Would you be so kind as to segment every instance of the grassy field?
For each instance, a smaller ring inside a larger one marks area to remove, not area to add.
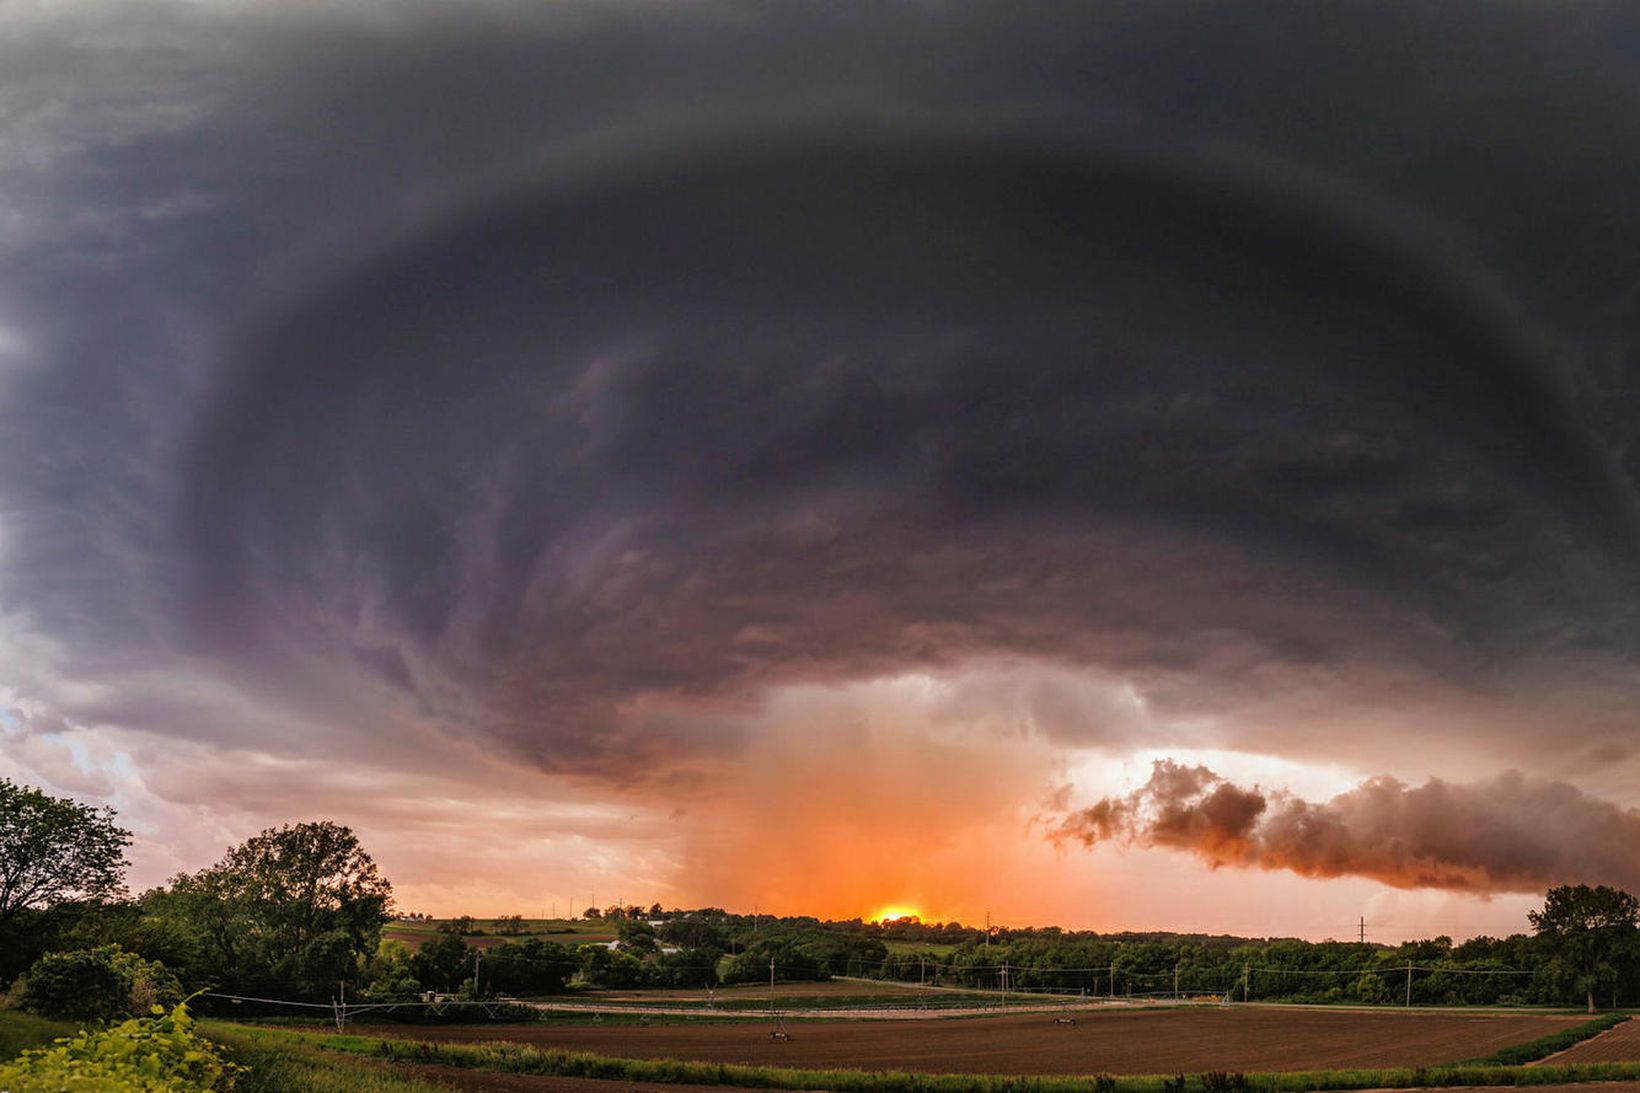
[[[426,1083],[392,1062],[326,1050],[317,1039],[277,1031],[211,1022],[207,1035],[226,1049],[234,1061],[251,1068],[236,1081],[236,1093],[448,1093],[450,1085]]]
[[[493,919],[475,919],[475,928],[485,932],[481,935],[468,935],[463,939],[471,946],[481,948],[530,937],[535,937],[572,947],[583,944],[608,942],[616,939],[616,929],[612,920],[548,919],[525,920],[522,925],[523,932],[515,935],[499,934],[499,923]],[[402,941],[414,949],[437,934],[444,920],[427,920],[409,921],[395,920],[382,931],[384,939]]]
[[[47,1020],[22,1011],[0,1009],[0,1060],[9,1060],[24,1050],[49,1045],[55,1038],[75,1035],[79,1026],[69,1022]]]

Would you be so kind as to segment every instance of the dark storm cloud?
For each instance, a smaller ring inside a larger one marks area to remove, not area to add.
[[[1571,785],[1509,773],[1481,783],[1456,784],[1434,779],[1414,788],[1381,776],[1319,804],[1283,792],[1239,787],[1205,768],[1160,761],[1147,784],[1128,796],[1104,799],[1065,818],[1053,831],[1054,838],[1093,844],[1114,841],[1195,853],[1213,866],[1291,871],[1309,877],[1364,876],[1396,887],[1488,892],[1535,892],[1560,883],[1603,883],[1632,888],[1640,879],[1633,847],[1640,834],[1640,814],[1589,796]]]
[[[1587,685],[1630,693],[1638,512],[1630,469],[1636,232],[1628,191],[1640,149],[1626,11],[1353,7],[1051,9],[704,5],[660,9],[482,5],[451,13],[412,5],[319,12],[95,6],[17,24],[5,70],[19,133],[5,147],[18,281],[0,311],[36,365],[10,381],[4,601],[76,663],[19,669],[14,688],[182,662],[319,722],[372,723],[372,702],[509,744],[547,767],[625,780],[738,753],[766,689],[1007,660],[1086,668],[1130,680],[1166,714],[1236,713],[1299,686],[1348,704],[1385,677],[1493,694]],[[1047,731],[1077,742],[1132,736],[1071,717]],[[1588,733],[1627,730],[1616,703],[1589,716]]]

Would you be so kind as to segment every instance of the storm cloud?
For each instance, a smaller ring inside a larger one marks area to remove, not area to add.
[[[1541,644],[1545,621],[1522,599],[1551,590],[1577,608],[1590,645],[1626,654],[1628,635],[1599,578],[1627,572],[1631,498],[1518,314],[1441,257],[1412,254],[1393,221],[1190,150],[914,133],[890,126],[789,123],[647,152],[569,183],[533,183],[371,262],[248,336],[186,455],[174,538],[185,550],[189,637],[266,663],[258,633],[306,631],[451,716],[476,718],[553,765],[626,769],[652,749],[712,747],[675,718],[625,719],[621,706],[654,694],[688,707],[783,681],[868,678],[1009,654],[1138,671],[1201,673],[1227,640],[1261,660],[1303,663],[1407,653],[1404,612],[1428,619],[1458,674]],[[1570,549],[1553,538],[1568,525],[1583,529]]]
[[[989,747],[1025,749],[1007,784],[1022,802],[1066,753],[1189,745],[1333,762],[1420,779],[1536,766],[1633,800],[1640,516],[1635,458],[1640,91],[1628,8],[1116,5],[514,4],[193,5],[141,2],[7,8],[0,58],[0,698],[13,762],[95,788],[110,774],[48,742],[102,729],[219,749],[382,765],[416,785],[460,747],[597,791],[687,805],[849,728],[780,712],[787,694],[884,695],[905,679],[940,689],[912,736],[963,726],[950,760],[964,785]],[[1477,850],[1427,883],[1457,889],[1512,888],[1559,866],[1504,867]],[[1208,830],[1230,829],[1242,792],[1219,782]]]
[[[1587,795],[1569,784],[1509,772],[1487,781],[1460,785],[1433,778],[1414,788],[1388,777],[1376,777],[1323,803],[1309,802],[1285,792],[1239,787],[1205,767],[1158,761],[1147,784],[1127,796],[1105,798],[1065,817],[1051,829],[1051,838],[1089,845],[1112,841],[1197,854],[1212,866],[1290,871],[1308,877],[1362,876],[1400,888],[1434,888],[1478,892],[1534,892],[1562,883],[1602,883],[1633,889],[1640,881],[1634,845],[1640,834],[1640,813]]]

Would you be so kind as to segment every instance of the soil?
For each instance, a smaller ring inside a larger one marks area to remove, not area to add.
[[[663,1083],[616,1081],[561,1077],[517,1075],[437,1065],[400,1065],[393,1068],[393,1073],[467,1093],[728,1093],[734,1087]],[[778,1090],[760,1090],[759,1093],[786,1093]]]
[[[1076,1025],[1060,1023],[1052,1013],[954,1020],[787,1022],[791,1040],[774,1040],[766,1023],[647,1026],[448,1026],[407,1029],[390,1033],[412,1039],[448,1042],[507,1041],[619,1056],[821,1068],[1003,1074],[1149,1074],[1431,1066],[1480,1056],[1554,1032],[1583,1018],[1557,1016],[1203,1007],[1190,1009],[1079,1014]]]
[[[1566,1065],[1597,1062],[1640,1061],[1640,1018],[1632,1018],[1600,1034],[1541,1061],[1545,1065]]]

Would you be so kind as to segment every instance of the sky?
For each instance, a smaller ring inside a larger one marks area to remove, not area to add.
[[[855,917],[892,904],[940,920],[1319,937],[1509,934],[1553,883],[1640,885],[1640,451],[1640,64],[1640,12],[1619,3],[865,3],[0,0],[0,775],[115,809],[133,833],[132,890],[205,866],[264,826],[323,817],[352,825],[408,909],[438,914],[567,913],[617,901]]]

